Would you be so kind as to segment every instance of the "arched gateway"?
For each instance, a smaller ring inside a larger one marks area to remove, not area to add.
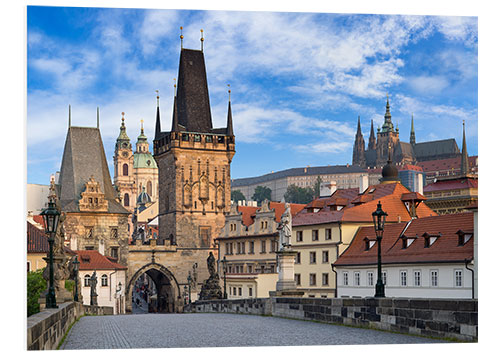
[[[146,274],[153,280],[156,286],[157,296],[154,312],[165,313],[182,312],[183,304],[179,285],[175,277],[170,270],[160,264],[153,262],[145,265],[134,273],[127,283],[126,292],[126,308],[127,312],[132,312],[133,294],[134,286],[139,277]]]

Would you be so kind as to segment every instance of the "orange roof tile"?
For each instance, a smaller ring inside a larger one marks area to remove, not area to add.
[[[126,270],[127,267],[112,261],[109,257],[104,256],[95,250],[78,250],[74,252],[78,255],[78,259],[80,263],[79,270],[115,270],[113,269],[122,270]]]
[[[462,177],[459,178],[439,180],[433,183],[428,184],[424,188],[424,192],[431,192],[438,191],[459,189],[474,188],[478,188],[478,178],[466,178]]]
[[[244,225],[248,227],[249,226],[254,223],[255,212],[256,212],[259,207],[245,206],[238,206],[237,209],[242,215],[242,221]]]
[[[412,220],[405,231],[408,222],[386,225],[381,245],[382,257],[382,264],[459,262],[472,259],[473,255],[473,241],[474,237],[462,246],[458,246],[458,239],[457,230],[472,234],[474,230],[473,213],[472,212],[420,218]],[[365,238],[372,240],[376,239],[374,230],[372,226],[360,228],[349,246],[333,265],[339,266],[366,265],[377,265],[377,246],[372,246],[369,250],[365,249]],[[423,236],[425,232],[440,234],[437,240],[429,247],[424,247],[425,240]],[[403,233],[406,238],[417,238],[407,248],[403,249],[402,240]]]
[[[47,253],[49,250],[48,238],[43,231],[38,228],[29,222],[27,222],[27,253]]]

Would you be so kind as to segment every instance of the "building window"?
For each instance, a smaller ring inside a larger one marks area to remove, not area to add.
[[[261,253],[265,253],[266,251],[266,242],[267,241],[263,240],[261,242]]]
[[[301,253],[299,252],[297,252],[295,259],[295,264],[300,264],[301,262]]]
[[[360,272],[354,272],[354,285],[356,286],[360,286]]]
[[[387,273],[386,271],[382,271],[382,283],[385,285],[387,285]]]
[[[110,256],[113,258],[118,258],[118,247],[111,247],[110,252]]]
[[[295,274],[294,276],[296,285],[299,286],[301,285],[301,275],[299,274]]]
[[[271,273],[275,273],[275,265],[271,264],[269,267],[269,272]]]
[[[343,284],[344,286],[348,286],[349,285],[348,272],[343,272]]]
[[[182,133],[182,141],[189,141],[189,135],[186,133]]]
[[[310,252],[310,264],[316,264],[316,252]]]
[[[118,229],[116,228],[111,228],[110,234],[111,232],[111,238],[113,239],[117,239],[118,237]]]
[[[367,278],[368,286],[373,286],[374,284],[374,273],[370,271],[368,272],[367,273]]]
[[[463,286],[462,277],[462,270],[455,270],[455,287],[461,287]]]
[[[253,271],[253,266],[251,265],[247,265],[247,271],[248,273],[252,273]]]
[[[308,285],[312,286],[316,286],[316,274],[313,273],[309,275],[310,279],[310,284]]]
[[[237,295],[236,291],[237,291],[235,286],[234,288],[233,286],[233,295],[236,296]]]
[[[108,286],[108,278],[106,274],[104,274],[103,276],[102,274],[101,281],[101,286]]]
[[[327,228],[326,230],[325,228],[325,240],[331,240],[332,238],[332,233],[331,228]]]
[[[240,286],[238,289],[238,295],[241,296],[242,296],[242,289]]]
[[[124,206],[127,207],[130,205],[130,200],[129,195],[130,194],[126,193],[124,195]]]
[[[270,252],[275,252],[276,250],[276,248],[277,242],[273,240],[271,240],[270,243]]]
[[[297,231],[296,234],[296,241],[298,242],[302,242],[303,240],[303,231]]]
[[[433,287],[437,287],[438,285],[438,271],[436,270],[434,270],[430,272],[431,274],[431,286]]]
[[[123,176],[128,176],[128,164],[124,163],[122,169],[123,167]]]
[[[253,297],[253,291],[252,287],[249,287],[248,289],[250,298],[252,295]]]
[[[318,241],[319,239],[319,234],[318,230],[312,230],[312,241]]]
[[[407,286],[407,271],[400,271],[400,285],[403,286]]]
[[[91,280],[90,274],[89,276],[88,274],[84,276],[84,285],[85,287],[89,287],[90,285],[90,278]]]
[[[322,263],[328,263],[329,261],[329,251],[323,251],[322,254]]]
[[[322,285],[324,286],[328,286],[329,284],[329,274],[327,273],[323,273],[322,276]]]
[[[421,272],[419,271],[414,271],[414,286],[421,286]]]
[[[195,134],[194,137],[194,142],[201,142],[201,136],[199,134]]]
[[[254,243],[255,242],[251,241],[249,243],[249,254],[254,254]]]

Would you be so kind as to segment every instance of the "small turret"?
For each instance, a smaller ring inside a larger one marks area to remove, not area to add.
[[[413,145],[417,144],[416,143],[415,133],[414,128],[414,124],[413,115],[412,113],[411,124],[410,140],[410,144]]]

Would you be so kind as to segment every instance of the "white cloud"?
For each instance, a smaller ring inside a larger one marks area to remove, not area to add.
[[[444,90],[449,85],[449,81],[443,76],[428,76],[424,75],[422,76],[412,76],[407,78],[408,83],[410,87],[420,94],[429,95],[438,94]]]
[[[478,26],[477,17],[451,16],[441,16],[434,18],[437,30],[441,32],[447,39],[452,40],[464,42],[470,44],[474,43],[477,39],[478,35]]]

